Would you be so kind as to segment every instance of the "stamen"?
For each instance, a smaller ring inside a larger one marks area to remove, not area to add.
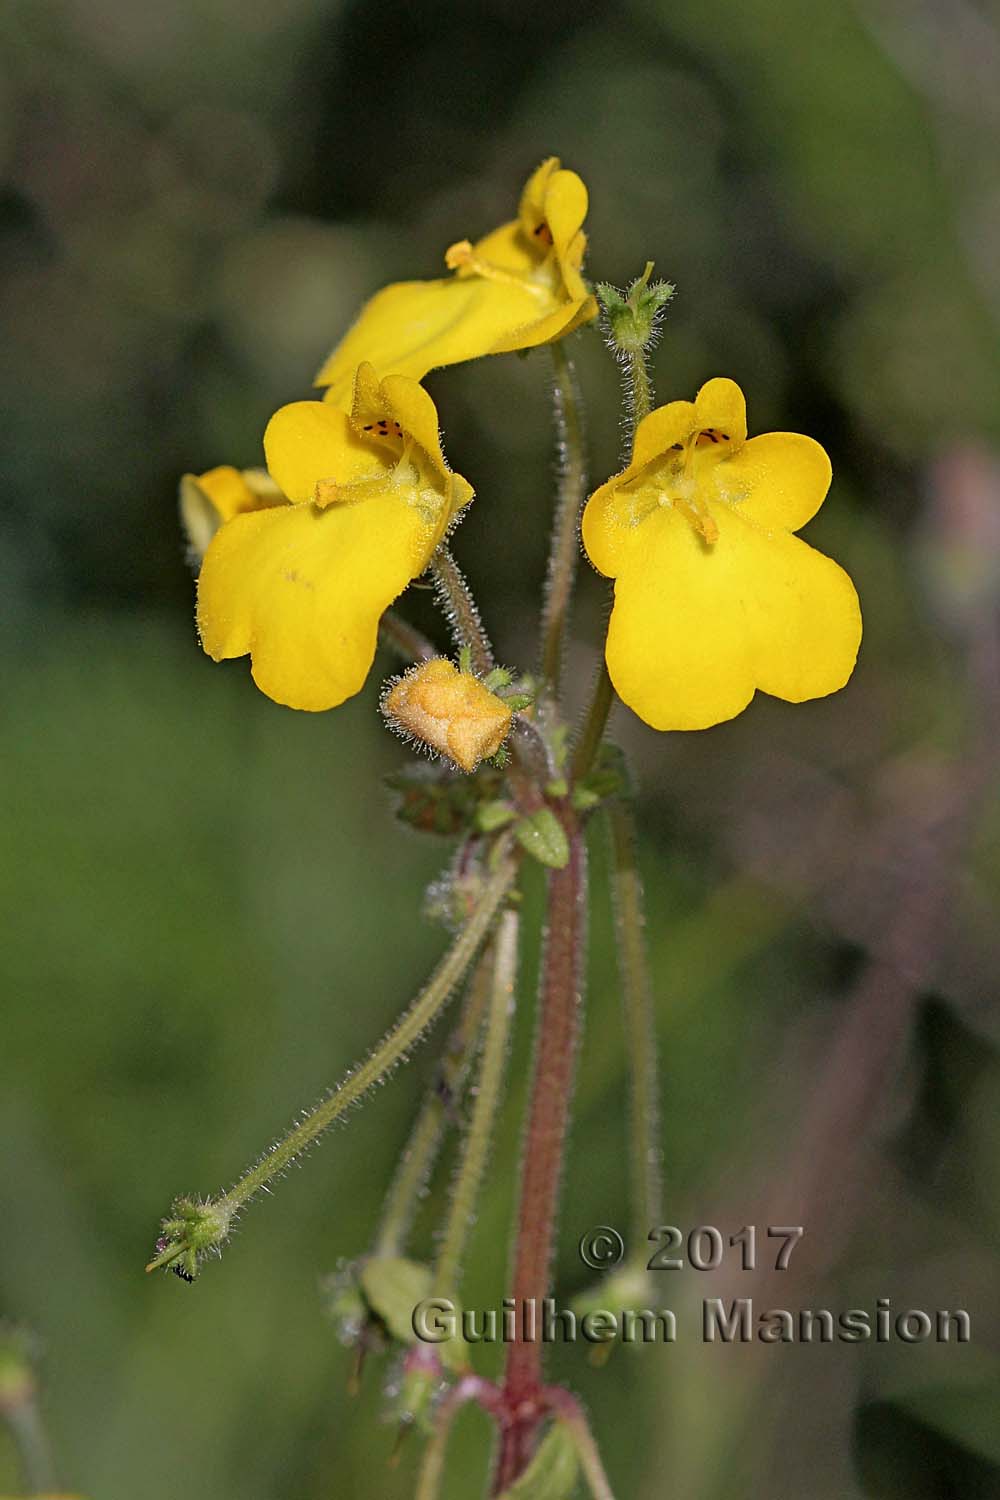
[[[676,496],[673,499],[673,505],[684,517],[707,544],[713,545],[719,541],[719,531],[718,526],[713,517],[707,512],[686,500]]]
[[[470,241],[464,240],[449,247],[445,255],[446,266],[451,270],[467,270],[483,278],[497,283],[511,285],[530,292],[542,301],[548,301],[551,294],[543,285],[537,284],[528,278],[503,269],[477,256]]]

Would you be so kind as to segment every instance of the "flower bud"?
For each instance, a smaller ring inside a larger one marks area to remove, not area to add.
[[[498,751],[509,729],[513,714],[512,709],[471,674],[460,672],[447,658],[436,658],[412,669],[393,685],[383,699],[383,713],[394,726],[451,760],[464,771],[472,773],[480,762]]]

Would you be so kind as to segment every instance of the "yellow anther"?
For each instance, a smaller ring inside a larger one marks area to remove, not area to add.
[[[529,292],[544,301],[551,297],[551,292],[544,285],[534,282],[529,276],[506,270],[478,257],[470,241],[462,240],[449,247],[445,255],[445,261],[448,268],[454,271],[465,271],[495,283],[510,285]]]
[[[684,517],[705,542],[711,545],[716,543],[719,538],[719,531],[718,526],[714,519],[707,511],[680,497],[673,497],[672,502],[674,506]]]

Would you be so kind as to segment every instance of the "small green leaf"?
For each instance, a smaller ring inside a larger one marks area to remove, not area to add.
[[[501,799],[481,804],[476,812],[476,824],[480,831],[487,833],[496,831],[507,825],[515,817],[515,809],[508,803]]]
[[[544,807],[515,824],[514,832],[523,849],[538,862],[551,868],[561,869],[565,867],[569,858],[569,845],[565,831],[555,814],[550,808]]]
[[[514,712],[518,712],[530,706],[534,701],[534,695],[525,693],[507,695],[503,699],[504,704]]]
[[[514,1484],[502,1492],[500,1500],[568,1500],[575,1488],[579,1470],[579,1462],[576,1448],[571,1435],[562,1424],[555,1423],[544,1438],[529,1466]]]
[[[599,794],[584,784],[582,784],[574,789],[571,799],[572,807],[579,812],[588,812],[598,805],[602,800]]]
[[[429,1267],[402,1257],[371,1258],[363,1267],[360,1278],[361,1286],[369,1305],[387,1327],[391,1335],[402,1343],[412,1344],[415,1340],[412,1322],[415,1307],[427,1298],[431,1282],[431,1271]]]

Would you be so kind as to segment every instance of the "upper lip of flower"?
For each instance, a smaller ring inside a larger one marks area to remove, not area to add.
[[[474,242],[462,239],[450,246],[445,258],[452,275],[432,280],[394,283],[375,294],[320,370],[315,384],[328,387],[327,397],[339,404],[349,398],[349,381],[360,358],[372,359],[381,374],[391,370],[419,380],[434,368],[488,355],[524,349],[557,339],[597,315],[597,303],[580,273],[587,241],[582,227],[588,207],[587,189],[576,173],[563,169],[557,157],[545,160],[523,189],[518,216]]]

